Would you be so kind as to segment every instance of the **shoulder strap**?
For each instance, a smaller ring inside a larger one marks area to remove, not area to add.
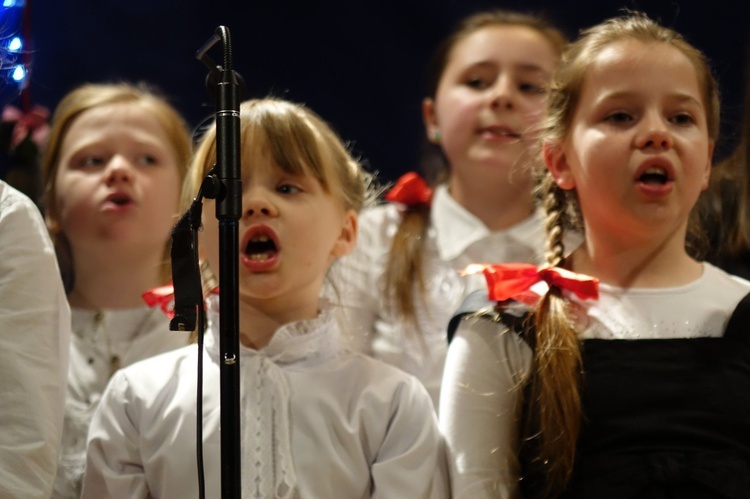
[[[448,344],[452,341],[459,324],[465,316],[472,315],[497,322],[501,322],[520,335],[528,342],[533,333],[529,336],[529,319],[531,312],[526,307],[522,307],[520,303],[513,300],[502,302],[495,302],[488,299],[486,290],[480,290],[472,293],[465,298],[448,323],[447,334]]]
[[[732,314],[727,324],[724,334],[724,338],[734,339],[738,339],[750,329],[750,293],[748,293],[739,303]]]
[[[489,301],[486,290],[478,290],[467,296],[456,311],[448,323],[447,332],[448,344],[452,341],[454,335],[462,318],[468,315],[475,314],[481,311],[487,311],[490,316],[495,306],[495,302]]]

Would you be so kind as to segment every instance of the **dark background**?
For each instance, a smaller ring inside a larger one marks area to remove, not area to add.
[[[417,167],[423,136],[421,117],[425,63],[434,48],[460,18],[475,11],[492,7],[544,13],[572,37],[578,30],[617,14],[621,7],[637,8],[679,31],[709,55],[723,92],[723,122],[719,156],[725,155],[736,143],[743,101],[742,95],[749,17],[747,0],[718,1],[570,0],[482,2],[469,0],[453,1],[404,0],[391,3],[375,0],[272,1],[204,0],[28,0],[32,51],[31,102],[53,108],[62,95],[85,81],[146,80],[159,86],[193,126],[214,111],[204,84],[207,71],[194,55],[221,23],[231,30],[235,68],[247,82],[246,98],[273,95],[307,104],[332,124],[352,147],[386,181]]]

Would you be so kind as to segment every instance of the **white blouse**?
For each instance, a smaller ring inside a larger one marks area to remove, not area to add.
[[[355,252],[339,261],[336,279],[347,331],[352,331],[352,340],[356,348],[414,375],[423,382],[437,407],[444,362],[447,348],[446,326],[454,311],[471,292],[485,287],[484,278],[476,275],[462,277],[457,273],[471,263],[512,262],[543,263],[544,236],[543,217],[538,213],[504,231],[493,232],[451,197],[445,184],[436,188],[432,203],[431,218],[423,253],[425,293],[422,298],[417,288],[414,292],[416,313],[419,331],[402,317],[394,303],[385,298],[385,274],[393,238],[401,221],[398,204],[387,204],[366,211],[360,216],[358,242]]]
[[[443,443],[429,396],[416,379],[368,357],[342,349],[332,313],[323,313],[319,319],[288,324],[277,331],[268,346],[260,350],[240,347],[243,497],[356,498],[448,498],[446,466]],[[198,498],[195,449],[196,419],[195,409],[197,346],[191,346],[141,362],[115,374],[91,426],[83,498]],[[207,497],[219,497],[221,488],[219,415],[218,298],[211,299],[204,357],[203,402],[203,447]]]
[[[96,311],[76,308],[72,310],[73,333],[71,346],[64,419],[63,439],[53,499],[76,499],[80,497],[86,458],[86,438],[91,420],[111,375],[117,368],[127,366],[146,358],[188,345],[189,333],[169,331],[169,318],[157,307],[151,308],[145,306],[132,309]]]
[[[2,399],[0,403],[0,498],[49,499],[56,471],[63,422],[62,413],[65,394],[65,374],[68,368],[68,353],[70,341],[70,313],[53,247],[40,212],[29,198],[0,180],[0,392]]]
[[[440,424],[448,444],[453,498],[515,498],[519,496],[518,483],[519,472],[517,427],[521,401],[520,392],[530,368],[532,351],[519,335],[509,330],[501,323],[467,317],[461,321],[449,349],[443,383]],[[750,290],[750,282],[728,274],[705,262],[702,277],[687,285],[673,288],[625,289],[600,283],[598,300],[581,301],[571,293],[568,297],[577,309],[578,328],[582,339],[665,339],[721,336],[730,317],[739,302]]]

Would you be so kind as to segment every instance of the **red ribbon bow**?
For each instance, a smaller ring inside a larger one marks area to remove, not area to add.
[[[410,207],[415,207],[421,205],[425,205],[429,206],[431,202],[433,191],[429,188],[424,180],[416,172],[409,172],[400,177],[396,184],[386,193],[385,200],[392,202],[398,202]]]
[[[143,299],[149,307],[159,306],[168,318],[174,318],[174,288],[173,283],[170,282],[169,284],[148,290],[141,295]],[[212,294],[218,294],[219,290],[217,286],[209,291]]]
[[[598,279],[593,277],[575,273],[561,268],[520,263],[494,264],[472,264],[463,271],[463,275],[470,274],[483,273],[487,282],[490,301],[504,301],[512,298],[525,303],[534,303],[539,296],[530,289],[536,284],[543,281],[548,285],[573,292],[581,299],[598,299]]]
[[[43,146],[49,132],[49,127],[47,123],[50,113],[48,109],[42,106],[34,106],[27,112],[23,112],[14,106],[6,105],[2,112],[2,122],[16,122],[13,129],[11,141],[11,147],[15,148],[28,137],[40,148]]]

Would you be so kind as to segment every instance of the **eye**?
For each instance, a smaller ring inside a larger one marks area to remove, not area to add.
[[[546,89],[544,86],[533,83],[519,83],[519,89],[522,93],[535,94],[542,94],[546,93]]]
[[[138,164],[147,165],[154,165],[158,163],[157,158],[151,155],[144,154],[137,157],[136,161]]]
[[[482,78],[478,77],[471,77],[466,80],[465,85],[469,87],[474,89],[481,90],[487,88],[489,85],[488,81]]]
[[[80,167],[87,168],[99,167],[105,164],[105,158],[98,156],[86,156],[82,158],[78,163]]]
[[[282,183],[284,184],[280,184],[277,188],[277,192],[279,192],[283,194],[294,194],[302,192],[302,190],[297,186],[292,184],[286,183]]]
[[[689,113],[683,112],[684,113],[679,113],[673,116],[670,120],[673,124],[684,126],[692,124],[696,122],[695,118]]]
[[[629,113],[622,111],[618,111],[609,114],[605,117],[605,121],[613,123],[627,123],[633,120],[633,117]]]

